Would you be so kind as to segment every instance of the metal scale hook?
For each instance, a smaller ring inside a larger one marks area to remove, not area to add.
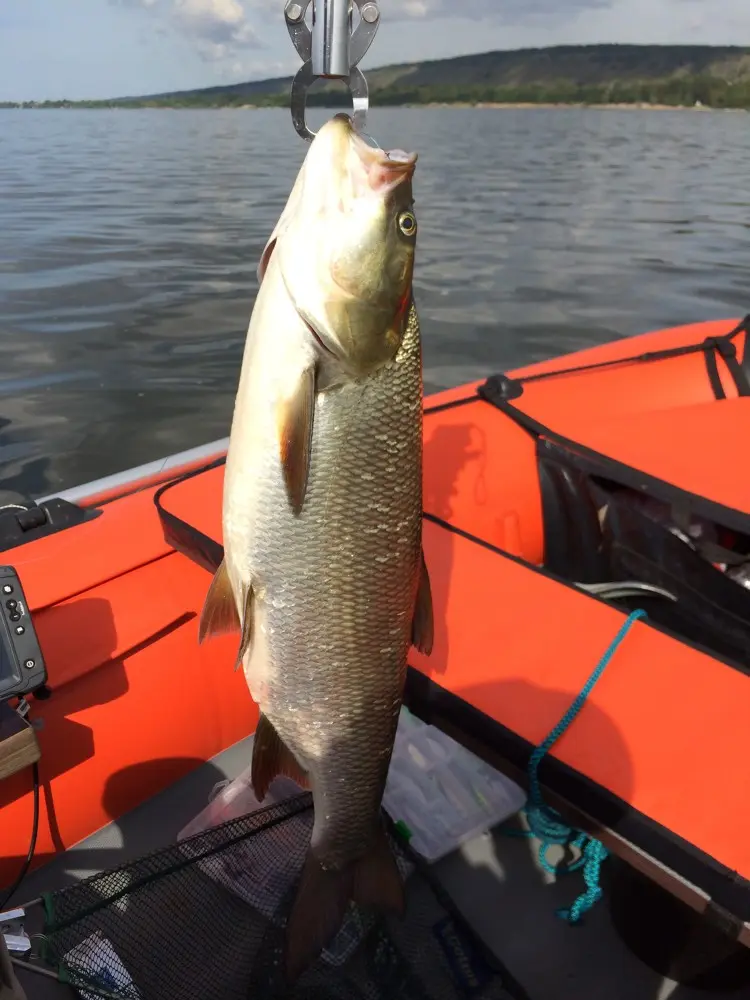
[[[360,132],[364,131],[369,103],[369,93],[366,80],[358,65],[370,47],[379,26],[380,11],[376,0],[288,0],[285,7],[285,18],[290,37],[303,62],[292,83],[291,98],[292,119],[296,131],[304,140],[311,141],[315,136],[306,123],[307,98],[309,89],[317,78],[346,79],[352,97],[354,125]],[[305,18],[311,2],[313,6],[313,24],[312,31],[307,24]],[[360,21],[352,32],[354,6],[359,10]]]

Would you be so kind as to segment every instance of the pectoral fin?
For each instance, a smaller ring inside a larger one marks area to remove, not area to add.
[[[242,623],[238,613],[225,562],[222,561],[210,585],[202,610],[199,627],[199,643],[209,636],[216,636],[236,631],[241,631],[240,645],[235,666],[235,671],[239,667],[252,642],[254,631],[254,594],[252,586],[247,587],[244,612]]]
[[[211,583],[204,602],[199,625],[199,644],[208,636],[225,634],[240,629],[240,621],[225,562],[223,560],[217,570]]]
[[[245,605],[242,626],[242,632],[240,644],[235,665],[235,672],[241,665],[244,657],[250,648],[252,644],[254,633],[255,600],[252,585],[247,588],[245,596]]]
[[[421,551],[421,559],[420,578],[412,625],[412,644],[421,652],[429,656],[432,651],[434,639],[434,630],[433,607],[430,581],[423,550]]]
[[[278,405],[278,427],[281,462],[288,498],[296,516],[301,512],[306,494],[310,459],[315,401],[315,369],[311,367],[303,371],[293,393]]]
[[[274,778],[283,774],[295,781],[303,788],[309,788],[309,780],[306,773],[286,745],[281,740],[272,724],[265,715],[261,713],[254,738],[251,771],[251,780],[254,792],[259,801],[263,801]]]

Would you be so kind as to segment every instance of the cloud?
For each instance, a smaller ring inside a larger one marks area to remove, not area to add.
[[[240,55],[246,50],[264,48],[263,43],[255,31],[248,16],[247,6],[238,0],[110,0],[116,4],[147,9],[158,17],[162,30],[169,28],[191,41],[199,55],[206,61],[218,61],[238,63]]]
[[[470,20],[482,20],[503,23],[518,23],[541,17],[550,17],[556,20],[570,18],[585,10],[611,8],[616,0],[457,0],[380,0],[382,18],[389,20],[420,20],[432,17],[446,17]],[[283,19],[283,0],[110,0],[125,6],[149,8],[171,6],[172,13],[178,21],[182,20],[192,31],[197,28],[209,32],[235,31],[244,32],[251,31],[250,20],[259,15],[265,20],[272,18]],[[703,0],[680,0],[687,3]]]
[[[549,18],[557,22],[570,19],[585,10],[611,7],[613,0],[499,0],[463,0],[459,3],[454,0],[381,0],[380,6],[383,17],[415,20],[433,17],[446,17],[490,21],[508,24],[523,24],[542,18]]]
[[[148,11],[162,32],[176,33],[188,41],[204,62],[215,63],[222,77],[235,76],[241,70],[259,73],[260,63],[247,61],[249,51],[268,48],[263,39],[269,24],[283,25],[283,0],[109,0],[114,4]],[[414,24],[447,18],[504,26],[532,26],[542,24],[553,27],[575,19],[582,12],[612,8],[613,0],[459,0],[379,0],[383,23],[410,22]]]
[[[256,36],[247,19],[247,13],[239,0],[173,0],[172,11],[175,20],[185,33],[218,45],[252,45],[256,43]]]
[[[517,23],[544,16],[559,19],[568,19],[583,10],[612,7],[614,0],[379,0],[382,18],[387,21],[404,20],[421,20],[432,17],[449,17],[453,19],[482,20],[503,23]],[[283,17],[284,0],[244,0],[244,5],[248,10],[277,17]]]

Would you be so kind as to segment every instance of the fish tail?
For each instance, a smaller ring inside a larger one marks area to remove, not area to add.
[[[349,901],[381,911],[403,914],[405,904],[403,885],[396,861],[386,838],[384,830],[380,828],[374,844],[368,853],[345,868],[337,870],[323,868],[312,851],[308,851],[296,896],[287,925],[285,963],[287,980],[291,984],[312,964],[332,941],[343,923]]]

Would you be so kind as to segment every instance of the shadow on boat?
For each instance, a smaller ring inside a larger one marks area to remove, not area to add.
[[[474,481],[472,502],[477,507],[484,507],[487,503],[487,486],[485,471],[487,458],[486,435],[476,424],[440,424],[425,437],[424,449],[425,455],[424,507],[426,511],[447,521],[451,520],[454,514],[454,501],[459,495],[459,477],[467,463],[479,460]],[[439,481],[432,477],[432,469],[439,472]]]
[[[206,804],[215,785],[226,778],[226,774],[210,762],[190,757],[168,757],[136,764],[116,772],[106,782],[102,804],[112,823],[79,844],[63,850],[63,854],[37,854],[38,863],[52,866],[29,875],[15,900],[27,899],[48,889],[71,885],[92,873],[115,867],[156,849],[176,842],[178,833]],[[141,796],[138,789],[144,786],[157,789],[154,796],[133,809],[129,809],[130,803]],[[24,859],[15,859],[17,866]]]
[[[117,632],[113,613],[109,602],[100,598],[80,598],[39,613],[39,637],[46,654],[48,674],[63,681],[42,701],[35,701],[33,717],[42,723],[37,733],[42,755],[39,765],[40,779],[40,832],[48,832],[54,851],[39,850],[34,857],[45,864],[67,848],[60,832],[52,782],[94,757],[97,750],[92,729],[84,721],[87,709],[113,702],[128,692],[128,681],[122,657],[112,658],[117,646]],[[22,772],[0,784],[0,808],[28,794],[31,779],[28,772]],[[2,857],[2,882],[11,881],[25,858],[11,855]],[[84,650],[87,663],[83,661],[77,650]],[[54,748],[53,752],[46,752],[46,747]]]
[[[537,845],[527,839],[509,837],[498,829],[492,834],[475,840],[439,864],[440,878],[459,908],[516,979],[523,984],[531,1000],[719,1000],[726,996],[746,997],[748,992],[726,994],[720,988],[699,990],[676,984],[637,958],[620,937],[611,911],[609,859],[603,867],[605,896],[576,926],[570,926],[556,914],[557,908],[569,906],[584,886],[580,872],[553,881],[539,869]],[[653,924],[643,912],[641,916],[653,929]]]
[[[707,927],[694,912],[645,878],[646,892],[639,890],[637,873],[613,855],[603,863],[600,877],[605,896],[573,927],[556,912],[568,908],[586,888],[582,871],[552,877],[540,864],[540,843],[526,837],[517,817],[486,835],[474,839],[438,865],[439,877],[467,919],[535,1000],[713,1000],[740,989],[745,997],[750,979],[750,951]],[[607,714],[589,700],[574,724],[586,731],[581,745],[592,748],[587,760],[576,759],[577,766],[594,779],[606,772],[620,799],[607,804],[606,826],[616,831],[635,793],[635,779],[628,750],[620,733]],[[509,727],[516,732],[532,717],[536,723],[535,743],[541,742],[562,717],[578,693],[544,689],[520,679],[458,691],[462,699],[491,712],[491,706],[514,706],[517,717]],[[511,736],[507,743],[497,740],[489,752],[480,727],[456,726],[442,712],[439,692],[426,718],[522,784],[530,746]],[[541,762],[539,778],[564,794],[565,772],[549,761]],[[552,846],[545,854],[548,863],[566,866],[573,858],[562,847]],[[554,749],[563,762],[572,750],[564,735]],[[561,805],[547,790],[544,798],[552,805]],[[697,986],[673,984],[672,978]]]
[[[62,854],[41,859],[52,863],[27,877],[15,901],[21,903],[39,896],[75,884],[93,874],[117,868],[176,842],[179,832],[207,803],[216,784],[228,776],[213,763],[190,757],[168,757],[140,763],[115,772],[106,783],[102,803],[112,823],[79,845],[69,848]],[[70,987],[22,969],[18,975],[29,1000],[78,996]],[[119,924],[125,937],[132,936],[133,913],[125,920],[128,907],[119,908],[108,906],[104,923],[109,940],[117,941]],[[183,913],[177,921],[176,914],[151,912],[143,917],[159,917],[162,937],[169,938],[171,923],[183,921],[188,916]],[[137,789],[144,786],[160,789],[153,797],[126,812]],[[29,911],[29,928],[32,932],[41,931],[42,911],[33,906]]]
[[[483,445],[483,431],[469,423],[456,425],[439,425],[424,438],[424,463],[425,471],[423,505],[425,513],[452,524],[455,516],[454,505],[461,492],[459,484],[461,473],[469,463],[480,462],[474,472],[475,478],[473,491],[476,504],[486,505],[484,471],[486,451]],[[452,569],[452,537],[447,535],[439,555],[439,573],[430,567],[436,562],[434,556],[427,557],[427,567],[430,574],[433,603],[434,633],[434,650],[426,662],[429,674],[442,674],[446,671],[450,642],[445,612]]]

